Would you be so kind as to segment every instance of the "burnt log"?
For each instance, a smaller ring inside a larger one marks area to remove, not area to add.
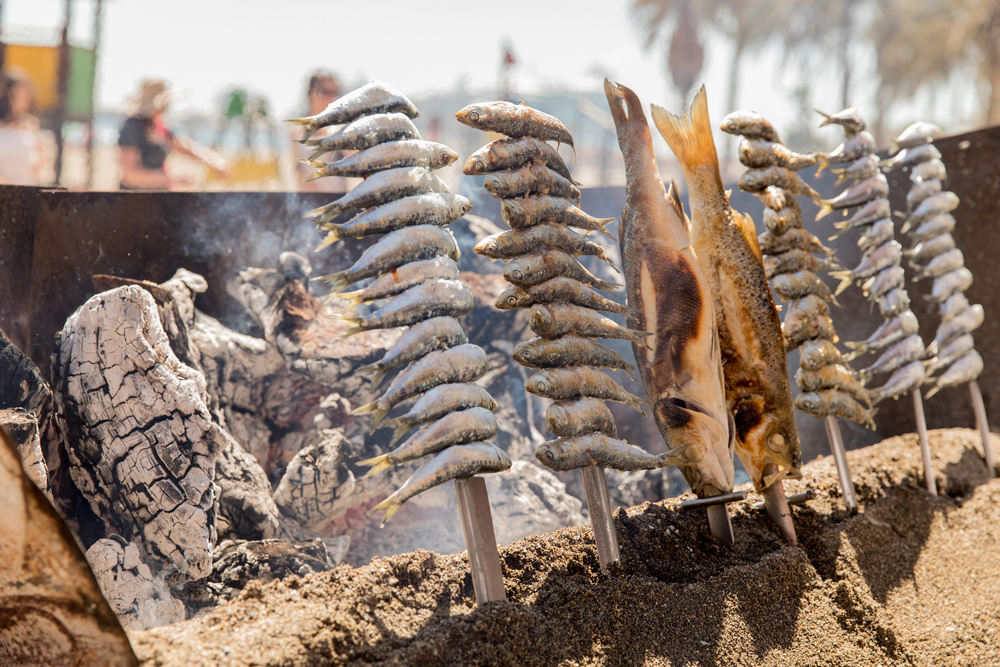
[[[43,492],[47,492],[48,482],[48,473],[42,452],[39,436],[38,425],[34,413],[21,409],[0,410],[0,429],[4,430],[17,447],[23,469],[28,478]]]

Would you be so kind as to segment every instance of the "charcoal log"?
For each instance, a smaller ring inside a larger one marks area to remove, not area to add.
[[[216,508],[218,540],[259,540],[277,537],[279,529],[279,512],[271,496],[271,489],[265,472],[256,459],[248,453],[224,430],[225,444],[215,462],[215,483],[219,489]]]
[[[0,426],[7,434],[17,447],[24,472],[39,489],[46,493],[48,486],[48,473],[40,443],[38,424],[34,413],[21,409],[0,410]]]

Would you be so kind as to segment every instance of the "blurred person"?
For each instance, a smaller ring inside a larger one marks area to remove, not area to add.
[[[163,117],[169,105],[170,93],[169,84],[161,79],[146,79],[141,85],[140,90],[133,99],[130,117],[123,124],[119,138],[121,174],[120,188],[124,190],[145,189],[171,189],[174,185],[190,183],[170,178],[164,166],[167,157],[172,152],[194,158],[220,174],[226,174],[226,161],[216,152],[191,140],[176,136],[166,127]]]
[[[30,114],[33,101],[33,88],[27,76],[18,70],[11,70],[0,75],[0,184],[21,185],[39,185],[43,154],[40,138],[40,125],[38,119]]]
[[[342,177],[326,177],[308,182],[304,182],[314,169],[300,161],[310,157],[313,151],[312,147],[299,143],[305,128],[297,125],[290,128],[293,145],[293,156],[296,161],[296,174],[302,191],[335,192],[347,192],[347,179]],[[319,113],[341,96],[341,87],[338,79],[333,73],[321,70],[316,72],[310,77],[307,90],[307,112],[301,116],[312,116]],[[343,158],[347,153],[343,151],[333,151],[318,158],[324,162],[334,162]],[[320,139],[334,133],[338,128],[329,126],[313,134],[311,139]]]

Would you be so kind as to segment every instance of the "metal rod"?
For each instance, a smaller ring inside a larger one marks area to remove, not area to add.
[[[788,506],[804,504],[815,497],[815,493],[812,489],[786,497],[786,502]],[[765,503],[762,501],[753,504],[751,508],[758,510],[765,508]]]
[[[730,517],[728,513],[728,508],[726,504],[717,504],[706,507],[706,511],[711,532],[714,539],[721,545],[727,547],[732,547],[735,542]]]
[[[474,476],[456,480],[456,489],[460,514],[468,552],[477,606],[481,606],[487,602],[507,600],[485,482],[482,477]]]
[[[837,417],[828,414],[824,421],[831,450],[837,470],[845,506],[850,513],[858,510],[858,503],[845,452],[842,436]]]
[[[727,494],[704,498],[700,498],[684,501],[678,504],[681,509],[693,509],[726,504],[740,501],[745,499],[747,495],[747,491],[740,491]]]
[[[996,477],[996,463],[989,435],[990,433],[984,403],[978,381],[974,380],[969,383],[970,393],[976,418],[977,427],[979,431],[989,476],[991,478]]]
[[[783,489],[783,485],[780,479],[765,489],[763,493],[765,505],[768,515],[778,528],[784,540],[789,544],[793,546],[797,544],[797,538],[793,519]]]
[[[620,551],[610,498],[608,494],[604,468],[592,465],[582,469],[584,487],[602,574],[607,574],[610,564],[620,561]]]
[[[937,496],[937,492],[928,439],[926,423],[924,414],[921,389],[917,388],[912,392],[916,423],[917,421],[918,437],[922,455],[924,468],[925,481],[928,492],[933,496]]]

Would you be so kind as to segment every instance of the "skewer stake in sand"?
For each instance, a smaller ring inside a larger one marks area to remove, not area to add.
[[[477,606],[481,606],[488,602],[506,600],[506,595],[485,481],[479,475],[467,478],[457,479],[455,483],[460,514],[468,552]]]
[[[685,501],[680,503],[680,507],[687,509],[706,508],[711,532],[714,538],[723,546],[733,546],[735,541],[730,518],[728,512],[727,503],[736,502],[746,499],[747,491],[743,491],[722,495]]]
[[[922,399],[922,392],[918,387],[912,393],[919,440],[923,461],[925,477],[925,481],[928,492],[933,496],[937,496],[937,493],[932,464]]]
[[[769,517],[777,526],[784,540],[789,544],[793,546],[797,544],[797,538],[793,520],[783,488],[783,483],[779,480],[765,489],[763,493],[765,506]],[[774,464],[768,464],[764,470],[765,479],[776,471]]]
[[[974,380],[969,383],[969,388],[975,414],[977,426],[980,433],[985,459],[989,475],[992,478],[996,476],[996,463],[989,436],[990,432],[986,415],[984,403],[978,382]]]
[[[610,564],[620,561],[620,551],[610,498],[607,489],[604,468],[592,465],[582,469],[584,487],[602,573],[607,574]]]
[[[858,504],[855,490],[849,469],[838,420],[836,416],[828,415],[824,420],[829,442],[836,466],[846,508],[850,513],[858,510]]]

